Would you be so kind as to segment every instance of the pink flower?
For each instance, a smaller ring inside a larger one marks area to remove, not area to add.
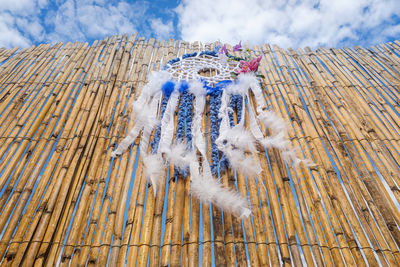
[[[253,72],[257,71],[260,62],[262,58],[262,56],[254,58],[252,60],[248,61],[240,61],[240,69],[235,71],[237,72],[235,73],[244,73]]]
[[[222,46],[219,52],[219,54],[223,54],[227,55],[228,53],[226,46],[225,44],[224,46]]]
[[[243,50],[242,49],[241,41],[240,40],[239,44],[235,45],[233,49],[233,52],[239,51]]]

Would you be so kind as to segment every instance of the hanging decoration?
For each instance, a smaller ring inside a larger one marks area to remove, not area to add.
[[[286,137],[286,127],[284,121],[266,107],[257,72],[262,57],[252,57],[249,49],[244,49],[240,43],[232,49],[245,55],[241,58],[228,53],[226,46],[211,51],[195,52],[169,61],[162,71],[151,73],[149,81],[143,88],[141,94],[133,104],[133,111],[135,124],[127,136],[112,153],[113,157],[122,154],[140,134],[140,151],[143,161],[145,174],[151,181],[155,193],[163,178],[166,165],[173,164],[175,168],[175,175],[190,176],[192,194],[202,201],[210,202],[226,211],[238,213],[242,216],[248,216],[250,212],[248,201],[235,192],[224,187],[218,181],[218,172],[230,167],[250,177],[255,177],[263,170],[255,159],[257,153],[265,153],[265,149],[272,148],[279,149],[285,162],[295,167],[304,160],[299,160]],[[206,136],[203,125],[203,117],[207,104],[209,108],[210,125],[206,125],[210,133],[211,149],[209,157],[206,151]],[[253,107],[249,92],[253,94],[256,108]],[[260,124],[268,130],[268,136],[261,130]],[[174,117],[178,108],[177,121]],[[234,114],[237,120],[235,124]],[[153,132],[153,139],[150,141]]]

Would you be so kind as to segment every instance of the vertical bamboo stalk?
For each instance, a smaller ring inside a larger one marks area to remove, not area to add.
[[[138,255],[137,266],[143,266],[147,264],[150,247],[150,241],[153,234],[152,229],[153,222],[154,216],[154,212],[156,199],[154,189],[154,187],[149,184],[148,185],[145,213],[143,219],[141,228],[141,232],[138,250]],[[157,57],[158,59],[159,44],[157,41],[154,45],[153,54],[150,66],[152,66]],[[149,149],[150,151],[150,146]],[[146,178],[148,177],[143,177]]]
[[[81,118],[81,123],[84,122],[84,118],[87,117],[87,123],[93,122],[92,127],[85,126],[93,129],[88,135],[87,143],[80,159],[80,163],[76,171],[76,177],[73,184],[70,188],[70,193],[64,204],[64,211],[61,218],[58,223],[56,231],[53,235],[52,239],[55,245],[45,243],[40,247],[39,255],[46,254],[46,264],[52,265],[57,255],[66,234],[69,220],[67,220],[73,216],[73,212],[86,175],[86,170],[88,169],[95,143],[94,137],[98,131],[99,126],[97,122],[99,114],[98,111],[100,105],[101,93],[99,95],[97,91],[98,88],[94,89],[92,86],[88,87],[84,85],[82,89],[88,93],[84,98],[86,102],[84,106],[80,108],[81,115],[77,115]],[[90,85],[94,84],[93,77],[92,77],[94,68],[96,64],[92,64],[88,72],[89,77],[88,77]],[[98,45],[95,58],[96,62],[104,45]],[[38,257],[37,262],[45,261],[44,257]],[[85,134],[83,134],[83,138],[85,138]],[[75,213],[75,216],[80,214]],[[59,204],[62,201],[58,201]]]
[[[41,149],[48,139],[50,139],[50,131],[45,131],[41,138],[37,137],[32,140],[27,152],[24,156],[27,161],[27,165],[22,164],[18,164],[17,167],[8,183],[7,187],[4,192],[0,199],[0,211],[5,206],[7,201],[7,206],[11,206],[14,207],[16,202],[18,199],[23,189],[28,190],[33,188],[30,185],[26,186],[29,175],[29,171],[31,171],[35,165],[42,151]],[[48,122],[43,122],[39,128],[38,132],[43,132],[45,127],[52,128]],[[6,200],[14,187],[16,179],[22,174],[16,187],[9,200]],[[11,215],[7,212],[11,209],[6,208],[2,214],[2,217],[7,218]],[[55,76],[60,70],[62,66],[61,66],[55,70],[55,73],[51,80],[54,80]],[[66,52],[67,56],[73,50],[67,47]],[[45,91],[47,91],[48,87],[45,87]],[[4,176],[3,178],[7,180],[8,178]],[[0,229],[3,228],[1,225]],[[44,95],[49,95],[45,93]]]
[[[362,247],[370,247],[365,236],[363,230],[359,224],[358,220],[353,219],[356,217],[353,211],[350,207],[350,203],[345,203],[341,205],[345,214],[348,214],[349,221],[355,232],[360,243]],[[296,108],[300,105],[300,100],[295,89],[292,87],[292,93],[284,97],[288,99],[290,104],[295,107],[295,112],[299,114],[302,110]],[[370,249],[363,250],[369,259],[369,262],[377,264],[374,255]],[[336,191],[341,199],[347,199],[343,191],[341,190],[336,190]],[[341,188],[339,184],[336,179],[330,179],[335,188]],[[324,137],[324,133],[319,132],[320,138],[328,142],[328,140]],[[282,57],[278,54],[278,60]],[[284,90],[283,92],[285,95],[286,93]],[[329,150],[329,143],[327,146]],[[318,129],[317,127],[317,131],[321,131]]]
[[[313,204],[308,206],[310,207],[308,208],[315,207],[317,211],[324,229],[327,235],[326,236],[329,246],[333,247],[336,242],[334,235],[331,229],[331,226],[328,220],[328,218],[322,206],[321,199],[317,192],[317,191],[314,187],[313,181],[309,181],[311,180],[310,176],[306,175],[305,176],[308,185],[303,184],[303,188],[309,188],[313,199]],[[267,88],[268,92],[271,96],[270,100],[272,101],[271,103],[274,109],[279,110],[279,106],[284,106],[283,103],[280,105],[276,102],[280,98],[275,99],[273,91],[271,85],[267,83]],[[334,248],[330,251],[333,253],[333,257],[336,264],[341,264],[342,260],[339,249]],[[274,73],[269,70],[267,70],[268,77],[273,77]],[[287,113],[282,113],[283,117],[287,119]],[[312,158],[310,154],[306,154],[306,158]],[[318,175],[318,171],[317,173],[315,169],[313,174]],[[320,236],[320,240],[322,240],[326,237]],[[267,49],[263,45],[263,50]],[[311,214],[312,216],[316,216],[312,213]]]
[[[167,204],[166,219],[163,243],[161,250],[160,263],[161,266],[168,266],[171,259],[170,255],[171,253],[173,244],[172,241],[177,239],[177,234],[173,232],[179,229],[178,223],[177,221],[183,218],[175,218],[174,213],[178,212],[180,209],[174,207],[174,200],[179,177],[175,177],[174,169],[172,166],[173,162],[170,162],[169,173],[169,184],[168,189]],[[183,52],[179,46],[179,41],[174,44],[173,40],[170,40],[168,54],[168,60],[183,54]],[[180,181],[179,184],[184,185]],[[175,115],[175,120],[177,119]],[[176,125],[176,122],[173,124]],[[176,129],[173,130],[176,131]],[[178,204],[181,205],[181,203]]]
[[[53,234],[56,229],[58,219],[62,210],[62,205],[64,202],[68,192],[69,187],[74,178],[75,168],[87,138],[81,136],[89,136],[90,126],[84,130],[84,123],[80,124],[79,121],[74,120],[74,124],[71,129],[77,129],[76,136],[68,140],[62,156],[61,164],[58,165],[55,172],[57,179],[53,179],[54,182],[52,190],[47,190],[44,198],[45,200],[45,205],[43,205],[44,213],[42,214],[39,213],[40,219],[33,236],[32,239],[36,241],[45,241],[46,245],[42,244],[43,247],[46,247]],[[46,249],[40,250],[41,245],[40,242],[36,242],[27,247],[26,253],[32,257],[25,258],[24,263],[30,266],[33,262],[37,253],[42,253]],[[73,117],[77,116],[80,112],[80,103],[72,109],[70,116]],[[90,53],[87,54],[87,63],[90,65],[93,59],[93,49],[91,49]],[[32,225],[27,231],[33,231]],[[88,70],[82,70],[85,74]],[[41,257],[44,255],[40,254],[37,256]],[[77,99],[82,95],[78,94]],[[25,250],[20,250],[22,254]],[[86,118],[82,119],[85,123]]]
[[[122,240],[122,246],[119,252],[118,260],[116,265],[120,266],[124,264],[128,249],[136,249],[136,247],[131,245],[129,240],[130,240],[131,233],[133,228],[136,229],[135,219],[134,219],[137,215],[137,211],[136,206],[139,192],[140,188],[141,178],[139,178],[137,174],[140,174],[142,166],[137,164],[137,167],[131,195],[128,210],[126,225]],[[132,68],[131,76],[131,80],[140,81],[135,84],[137,89],[133,98],[137,99],[141,91],[142,82],[139,78],[139,73],[142,72],[142,65],[139,65],[143,59],[144,54],[146,49],[142,48],[139,53],[135,50],[136,51],[137,57],[135,57],[134,65]],[[134,166],[134,162],[135,161],[131,160],[128,169],[128,173],[132,173]],[[132,129],[134,121],[132,118],[129,123],[128,129]],[[132,107],[128,106],[127,114],[132,114]],[[135,153],[135,158],[138,158],[137,151],[137,147],[132,149]],[[144,41],[139,38],[140,44]],[[135,145],[139,145],[136,142]]]
[[[170,262],[170,266],[177,266],[175,267],[181,266],[181,256],[182,234],[182,225],[184,216],[185,198],[185,179],[190,179],[190,177],[185,177],[181,174],[177,175],[174,174],[176,178],[176,185],[175,192],[174,207],[173,216],[174,218],[172,224],[171,243]],[[188,42],[180,42],[180,48],[178,56],[180,56],[185,53],[188,46]]]
[[[33,201],[30,203],[23,219],[18,226],[17,231],[13,237],[15,245],[11,244],[7,253],[9,258],[12,259],[15,255],[18,244],[22,241],[22,237],[26,230],[28,224],[32,217],[36,207],[39,204],[40,198],[45,189],[45,185],[47,184],[51,168],[50,165],[43,174],[38,187],[39,188],[32,197]],[[41,169],[50,151],[49,149],[48,152],[42,155],[40,163],[37,164],[31,174],[29,180],[33,182],[38,178]],[[12,218],[15,222],[8,222],[7,229],[1,240],[8,242],[17,225],[16,221],[19,219],[14,216]],[[71,91],[73,87],[64,88],[61,94],[55,94],[53,98],[63,106],[67,100],[67,96]],[[29,197],[30,191],[25,191],[23,197],[24,201],[20,201],[17,208],[21,213],[26,202]],[[73,68],[75,64],[71,64],[65,74],[58,78],[63,82],[71,71],[75,72],[77,70]],[[79,51],[73,58],[76,64],[77,59],[81,56],[84,51],[83,47],[81,45]],[[55,116],[59,116],[62,106],[59,106],[55,112]],[[0,245],[0,254],[3,255],[5,247]],[[4,226],[7,218],[3,218],[0,225]],[[51,117],[52,112],[43,120],[48,121]],[[61,90],[62,86],[55,85],[58,87],[57,91]],[[46,112],[44,110],[41,116],[45,116]],[[56,109],[53,105],[52,110]]]
[[[186,266],[194,267],[199,265],[199,233],[200,211],[200,203],[198,199],[192,196],[191,199],[191,207],[189,236],[188,253],[188,261]],[[199,51],[199,43],[195,42],[193,45],[193,50]],[[204,119],[204,115],[201,124],[202,122],[202,129],[204,129],[205,124]]]

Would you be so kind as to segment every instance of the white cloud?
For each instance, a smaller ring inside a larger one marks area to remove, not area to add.
[[[0,3],[0,11],[20,12],[18,13],[21,14],[31,14],[34,9],[36,5],[36,1],[32,0],[1,0]]]
[[[41,9],[45,8],[48,4],[48,1],[46,0],[38,0],[38,7]]]
[[[317,0],[297,1],[293,0],[283,1],[268,0],[264,1],[254,0],[239,1],[225,0],[218,1],[212,0],[183,0],[176,10],[179,18],[178,28],[181,32],[182,39],[190,41],[212,41],[219,40],[233,44],[240,40],[247,40],[253,43],[274,43],[284,47],[325,46],[335,46],[346,44],[346,40],[353,43],[365,44],[380,38],[382,42],[389,37],[389,33],[398,32],[394,27],[388,23],[394,15],[400,16],[400,1],[396,0]]]
[[[130,34],[138,31],[138,26],[143,21],[144,13],[147,9],[147,2],[141,2],[129,3],[124,1],[120,1],[116,3],[104,0],[61,0],[53,1],[51,6],[49,0],[0,0],[0,47],[12,47],[16,46],[25,47],[36,43],[65,41],[84,41],[96,39],[102,39],[107,36],[126,33]]]
[[[32,45],[31,38],[35,38],[40,41],[43,36],[43,29],[37,18],[38,11],[36,8],[36,2],[31,0],[0,0],[0,47],[13,47],[15,46],[24,47]]]
[[[158,18],[154,19],[153,18],[150,22],[151,29],[152,29],[154,33],[159,39],[166,40],[172,37],[173,35],[174,28],[173,27],[172,21],[165,23],[160,19]]]
[[[370,45],[386,41],[390,38],[399,38],[400,0],[394,0],[245,0],[182,0],[174,10],[172,4],[165,0],[150,1],[146,0],[131,1],[105,0],[0,0],[0,46],[10,47],[17,46],[24,47],[43,42],[72,41],[90,41],[94,39],[102,39],[109,35],[138,32],[142,36],[162,39],[177,38],[189,41],[221,41],[233,44],[240,40],[249,41],[254,44],[273,43],[285,48],[310,46],[314,48],[318,46],[338,47],[345,45]]]
[[[135,25],[139,12],[135,12],[140,8],[137,4],[129,4],[126,2],[120,2],[114,5],[105,1],[80,1],[79,3],[72,0],[67,0],[55,11],[46,19],[46,27],[54,27],[54,31],[49,34],[48,38],[50,41],[55,40],[63,41],[74,40],[84,41],[88,38],[104,38],[105,36],[126,33],[130,34],[138,31]]]
[[[17,46],[22,47],[26,47],[30,45],[31,44],[30,40],[25,37],[16,29],[15,28],[15,21],[13,17],[9,14],[5,13],[0,13],[0,47],[13,47]]]

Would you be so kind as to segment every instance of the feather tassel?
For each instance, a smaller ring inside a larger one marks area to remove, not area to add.
[[[199,164],[194,161],[190,166],[192,181],[191,185],[192,193],[199,199],[203,201],[210,202],[228,212],[238,212],[242,217],[246,217],[250,215],[251,211],[248,207],[248,202],[235,192],[225,188],[220,184],[213,178],[212,179],[211,171],[207,172],[202,175],[198,172]]]

